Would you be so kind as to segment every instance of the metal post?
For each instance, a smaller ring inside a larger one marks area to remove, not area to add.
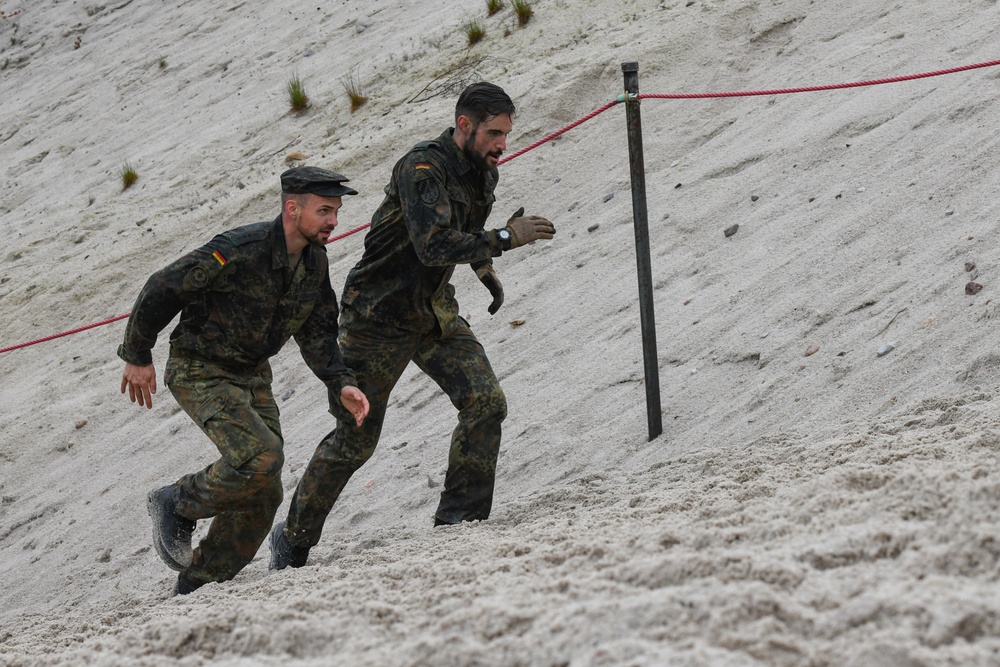
[[[623,62],[622,67],[624,77],[627,130],[632,191],[633,213],[639,293],[640,315],[643,349],[649,441],[662,434],[662,423],[653,298],[649,237],[640,108],[640,102],[638,98],[638,62]]]

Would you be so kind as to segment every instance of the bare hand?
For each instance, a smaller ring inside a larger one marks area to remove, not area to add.
[[[350,386],[345,386],[340,393],[340,399],[342,404],[355,418],[357,427],[360,427],[368,413],[370,408],[369,403],[364,393],[356,387]]]
[[[123,395],[128,388],[130,402],[138,402],[140,406],[146,406],[149,410],[152,406],[151,395],[156,393],[156,372],[153,364],[142,366],[126,363],[122,378],[121,389]]]

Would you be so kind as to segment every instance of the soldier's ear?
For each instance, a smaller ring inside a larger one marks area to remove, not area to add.
[[[473,126],[472,122],[468,117],[464,115],[460,115],[456,121],[458,129],[463,133],[461,134],[468,136],[471,134],[472,126]]]
[[[289,216],[293,216],[297,214],[299,207],[299,202],[294,198],[288,198],[284,203],[283,208],[283,212]]]

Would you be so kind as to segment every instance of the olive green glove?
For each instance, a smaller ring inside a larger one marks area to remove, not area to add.
[[[543,239],[551,239],[555,233],[554,225],[548,220],[539,216],[523,216],[524,210],[521,206],[508,221],[506,227],[511,233],[511,249],[519,247]]]
[[[493,297],[493,301],[488,308],[488,312],[492,315],[496,313],[504,302],[504,294],[503,287],[493,268],[492,264],[486,264],[476,269],[476,275],[487,288]]]

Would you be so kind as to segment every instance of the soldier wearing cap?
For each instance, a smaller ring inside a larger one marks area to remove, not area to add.
[[[306,364],[328,388],[330,411],[337,419],[361,426],[370,406],[350,369],[345,366],[338,344],[338,302],[330,282],[325,245],[335,227],[343,196],[356,194],[341,174],[314,167],[299,167],[281,174],[282,210],[277,218],[226,231],[150,276],[132,310],[118,354],[126,363],[120,388],[135,403],[150,408],[157,381],[151,351],[159,334],[179,312],[179,322],[172,332],[164,380],[179,404],[213,442],[221,457],[203,469],[149,493],[147,506],[153,521],[153,543],[166,565],[179,572],[174,594],[186,594],[207,583],[230,580],[251,560],[266,536],[282,499],[283,442],[277,406],[271,391],[272,374],[268,360],[294,335]],[[192,551],[191,536],[197,520],[213,518],[205,538]]]
[[[475,83],[464,90],[456,104],[455,125],[433,140],[420,142],[395,164],[383,203],[374,214],[362,257],[349,274],[344,290],[340,341],[346,364],[354,370],[360,386],[371,402],[371,411],[363,425],[344,420],[319,444],[295,491],[286,521],[277,523],[271,532],[271,570],[305,565],[310,548],[319,542],[326,518],[352,474],[372,456],[378,442],[391,391],[411,360],[443,389],[458,410],[458,423],[452,435],[447,472],[434,519],[435,526],[487,519],[491,511],[502,424],[507,412],[506,399],[481,344],[459,311],[451,278],[457,264],[469,266],[494,297],[488,311],[493,315],[504,301],[503,288],[492,265],[492,258],[538,240],[554,238],[554,225],[540,216],[524,216],[521,208],[501,229],[484,229],[495,199],[499,160],[512,127],[515,109],[511,98],[494,83]]]

